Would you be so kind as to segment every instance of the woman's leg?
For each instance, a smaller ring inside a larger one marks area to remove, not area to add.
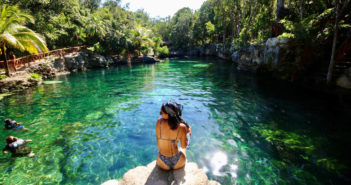
[[[157,156],[157,164],[161,169],[166,170],[170,170],[170,167],[165,164],[160,158],[161,157]]]

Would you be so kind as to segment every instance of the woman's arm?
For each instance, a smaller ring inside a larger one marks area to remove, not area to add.
[[[185,149],[186,147],[187,149],[188,144],[187,133],[188,131],[186,130],[188,130],[186,126],[182,124],[180,125],[181,127],[181,139],[180,137],[181,144],[181,148]]]

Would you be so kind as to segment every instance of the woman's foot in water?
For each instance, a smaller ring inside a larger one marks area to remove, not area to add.
[[[29,129],[24,127],[20,130],[24,131],[28,131]]]

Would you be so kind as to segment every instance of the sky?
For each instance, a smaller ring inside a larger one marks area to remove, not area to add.
[[[159,17],[164,17],[171,16],[175,13],[180,9],[184,7],[188,7],[194,10],[198,10],[201,6],[206,0],[122,0],[122,7],[128,3],[129,3],[129,10],[134,11],[138,10],[139,9],[144,9],[144,11],[148,13],[150,17],[154,18]]]

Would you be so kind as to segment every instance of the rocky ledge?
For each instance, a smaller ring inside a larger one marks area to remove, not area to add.
[[[99,68],[108,68],[111,66],[116,66],[121,65],[128,64],[127,60],[120,56],[110,56],[106,57],[95,53],[87,52],[77,53],[68,55],[64,57],[56,57],[50,56],[43,59],[34,63],[29,67],[24,67],[20,68],[18,72],[13,72],[11,77],[0,80],[0,93],[6,93],[17,90],[22,90],[34,86],[41,84],[41,80],[51,79],[60,74],[67,74],[71,72],[84,71],[88,69]],[[147,64],[159,62],[159,60],[155,58],[147,56],[142,57],[138,57],[134,58],[131,62],[133,64],[139,64],[137,63]],[[39,74],[41,76],[38,78],[30,78],[33,73]]]
[[[162,185],[220,185],[220,183],[208,179],[204,171],[198,168],[197,164],[192,162],[186,164],[185,168],[177,170],[167,171],[161,170],[156,164],[156,160],[145,166],[139,166],[126,172],[121,180],[110,180],[103,183],[102,185]]]

